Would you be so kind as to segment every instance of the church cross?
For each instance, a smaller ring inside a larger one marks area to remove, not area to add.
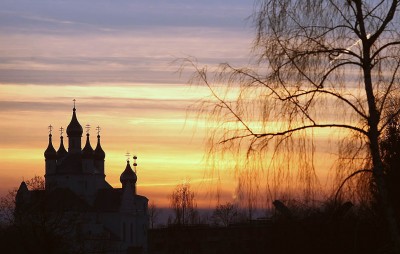
[[[53,126],[51,124],[48,126],[49,132],[50,136],[52,133]]]
[[[75,108],[76,99],[73,99],[74,107]]]
[[[90,129],[90,125],[88,124],[87,123],[85,127],[86,129],[86,133],[89,133]]]
[[[59,131],[60,129],[60,136],[62,136],[64,128],[62,127],[60,127]]]
[[[100,130],[102,129],[98,126],[96,127],[97,133],[97,135],[100,135]]]
[[[129,152],[126,152],[125,156],[127,157],[127,161],[129,162],[130,154]]]

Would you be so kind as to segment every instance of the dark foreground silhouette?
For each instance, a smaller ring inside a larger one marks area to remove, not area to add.
[[[258,253],[389,253],[390,245],[389,237],[385,235],[387,231],[379,226],[383,224],[377,219],[372,217],[368,218],[355,213],[340,214],[337,210],[329,215],[316,213],[301,219],[291,218],[282,215],[274,219],[250,221],[246,223],[234,224],[224,227],[213,227],[208,225],[174,226],[149,230],[149,253]]]

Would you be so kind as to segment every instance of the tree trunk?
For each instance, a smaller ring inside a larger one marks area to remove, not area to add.
[[[368,120],[369,128],[368,132],[369,146],[372,158],[373,168],[373,175],[378,191],[380,202],[387,224],[391,237],[394,252],[400,254],[400,236],[396,218],[394,212],[393,206],[389,200],[388,189],[385,180],[382,160],[379,147],[379,136],[378,125],[380,118],[379,112],[376,107],[376,102],[372,86],[371,70],[370,47],[366,46],[369,42],[364,42],[364,63],[363,67],[364,75],[364,80],[366,92],[369,111],[369,116]]]

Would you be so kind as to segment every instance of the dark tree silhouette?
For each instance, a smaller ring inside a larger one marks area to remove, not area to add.
[[[399,186],[400,178],[400,123],[398,115],[397,117],[391,119],[390,124],[389,122],[388,127],[383,134],[380,147],[381,151],[384,168],[385,178],[388,186],[389,196],[390,201],[393,203],[395,211],[397,218],[400,218],[400,184]],[[393,113],[389,113],[390,116]]]
[[[15,200],[17,192],[17,189],[13,189],[9,191],[2,197],[0,197],[0,221],[9,225],[14,223],[14,218]],[[26,181],[26,184],[30,190],[44,190],[45,186],[45,181],[43,177],[41,176],[37,176],[35,175],[34,177]]]
[[[319,1],[265,0],[258,2],[253,18],[256,31],[253,51],[256,57],[256,65],[244,68],[237,68],[228,64],[222,64],[210,78],[206,67],[202,68],[192,61],[188,61],[195,70],[192,82],[204,84],[210,89],[212,99],[202,101],[200,109],[215,126],[209,136],[209,151],[210,155],[233,153],[238,162],[234,169],[268,173],[266,184],[269,192],[284,187],[289,190],[303,191],[304,197],[312,197],[317,183],[314,164],[316,147],[315,136],[323,130],[329,129],[328,136],[339,137],[351,137],[340,143],[341,166],[337,169],[341,180],[369,170],[379,197],[395,251],[400,253],[400,240],[398,226],[389,197],[381,144],[382,135],[400,112],[399,106],[389,115],[383,114],[389,109],[391,100],[398,98],[400,86],[398,71],[400,66],[400,26],[399,1],[366,1],[360,0],[338,1]],[[259,174],[253,174],[252,180],[259,178]],[[298,172],[294,178],[293,171]]]
[[[15,199],[16,193],[17,193],[17,189],[13,189],[13,190],[8,191],[5,195],[0,198],[0,224],[4,226],[7,226],[13,224],[14,220]]]
[[[44,190],[45,188],[45,181],[44,177],[35,175],[34,177],[26,181],[26,183],[27,187],[31,190]]]
[[[170,197],[170,204],[175,216],[174,220],[174,224],[180,225],[184,225],[193,224],[196,222],[198,216],[197,209],[197,204],[195,200],[195,194],[191,189],[189,183],[185,183],[177,185]]]
[[[229,202],[226,203],[217,205],[217,206],[213,212],[212,217],[213,221],[218,225],[228,226],[236,220],[238,216],[238,210],[237,206]]]
[[[44,188],[45,184],[44,178],[40,176],[36,176],[21,184],[29,193],[15,189],[11,191],[0,199],[0,213],[4,222],[0,228],[0,243],[5,251],[9,250],[13,253],[85,253],[84,246],[90,244],[94,245],[93,249],[105,250],[108,247],[102,239],[84,239],[79,233],[79,227],[84,222],[83,217],[88,210],[85,204],[79,200],[77,200],[75,195],[62,189],[50,192],[46,192]],[[106,240],[108,236],[100,236]]]
[[[150,224],[151,229],[155,228],[154,227],[154,224],[157,223],[158,218],[161,213],[161,210],[156,206],[154,202],[151,202],[149,205],[148,209]]]

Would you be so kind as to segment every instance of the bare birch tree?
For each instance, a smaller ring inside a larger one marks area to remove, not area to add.
[[[184,225],[195,224],[198,216],[197,209],[197,205],[194,192],[191,189],[189,183],[184,183],[176,186],[170,197],[170,201],[171,207],[175,215],[174,224],[180,225]]]
[[[149,206],[148,211],[150,224],[150,228],[153,229],[154,229],[154,225],[158,222],[158,218],[161,213],[160,207],[159,209],[156,204],[152,201]]]
[[[261,0],[256,2],[253,19],[256,30],[253,52],[256,58],[256,64],[248,67],[237,68],[227,63],[221,65],[212,76],[206,68],[190,62],[196,70],[192,81],[206,85],[211,93],[211,98],[202,102],[200,109],[214,126],[209,134],[209,152],[213,157],[217,154],[233,154],[237,161],[235,168],[238,177],[242,169],[268,173],[267,188],[271,190],[285,186],[288,192],[294,189],[302,191],[305,197],[313,195],[317,181],[315,175],[315,151],[318,146],[317,137],[323,132],[334,139],[342,138],[338,144],[340,161],[337,174],[340,181],[362,174],[369,175],[376,186],[396,253],[400,250],[398,225],[388,198],[388,191],[385,181],[380,143],[382,136],[392,119],[398,116],[400,111],[398,107],[388,115],[389,101],[398,98],[400,87],[398,71],[400,66],[400,9],[398,0],[329,0],[325,1]],[[301,181],[288,181],[294,178]]]
[[[26,181],[26,183],[27,187],[31,190],[44,190],[45,188],[45,181],[44,177],[35,175],[34,177]]]
[[[228,202],[226,203],[217,205],[214,211],[213,212],[212,218],[213,218],[215,224],[224,226],[225,227],[229,226],[232,223],[237,219],[238,215],[238,207],[234,204]]]
[[[0,223],[3,222],[9,225],[10,224],[14,223],[15,198],[17,193],[17,188],[8,191],[6,195],[0,197]],[[31,190],[44,190],[45,184],[45,182],[44,177],[35,175],[34,177],[26,181],[27,186]]]

